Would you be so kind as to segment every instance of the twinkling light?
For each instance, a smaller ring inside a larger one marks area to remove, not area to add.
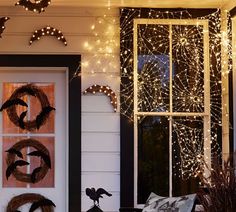
[[[119,64],[115,60],[115,56],[119,49],[119,20],[113,16],[109,15],[110,11],[110,8],[108,8],[103,15],[96,17],[95,22],[90,26],[91,34],[93,35],[89,41],[85,41],[83,46],[90,56],[90,60],[93,61],[94,66],[89,66],[87,65],[85,70],[90,74],[94,74],[96,72],[101,72],[105,73],[110,72],[119,68]],[[83,67],[87,64],[83,62],[82,66]],[[104,63],[107,65],[104,67]]]
[[[186,113],[186,116],[182,117],[181,122],[173,121],[173,130],[177,137],[174,141],[180,147],[180,162],[174,166],[181,169],[181,176],[185,179],[192,176],[196,176],[203,168],[204,140],[204,124],[209,124],[204,122],[203,115],[206,111],[206,107],[210,106],[210,116],[211,134],[210,138],[211,146],[211,154],[220,154],[220,146],[217,142],[221,128],[222,120],[222,91],[222,65],[228,61],[221,61],[221,48],[225,45],[224,51],[230,54],[231,44],[228,38],[231,32],[229,26],[227,32],[221,31],[221,21],[220,10],[216,10],[212,13],[200,17],[192,16],[188,10],[167,11],[154,9],[123,8],[121,12],[120,34],[121,38],[120,54],[121,62],[121,114],[132,120],[133,120],[134,104],[134,74],[134,62],[137,61],[137,108],[138,112],[167,112]],[[134,60],[134,29],[133,20],[143,18],[152,20],[157,19],[164,19],[166,20],[177,19],[181,22],[178,24],[155,24],[153,22],[137,25],[137,58]],[[206,83],[210,84],[210,92],[209,99],[210,105],[205,104],[207,100],[205,95]],[[186,121],[196,119],[201,125],[186,124]],[[197,24],[185,24],[184,22],[195,18]],[[202,20],[208,20],[208,29],[204,28],[202,24]],[[206,58],[205,49],[205,45],[208,45],[209,58]],[[209,34],[209,43],[207,43],[204,37],[205,33]],[[209,73],[209,80],[204,76]],[[188,113],[193,113],[197,115],[188,115]],[[209,72],[205,69],[209,66]],[[228,58],[232,58],[231,53]],[[228,74],[230,70],[223,74]],[[142,121],[141,117],[138,121]]]
[[[48,26],[46,27],[45,27],[41,29],[35,31],[32,36],[29,43],[31,45],[34,41],[41,40],[39,39],[43,36],[53,36],[57,38],[57,40],[58,40],[64,43],[65,46],[67,46],[67,42],[62,32],[59,30],[55,28]]]
[[[26,11],[31,11],[40,13],[45,11],[45,8],[49,6],[51,2],[51,0],[36,0],[33,2],[30,0],[20,0],[14,5],[19,5],[24,7]]]
[[[200,174],[204,172],[205,164],[205,157],[203,152],[207,150],[204,146],[204,142],[203,121],[199,118],[193,118],[189,119],[185,118],[183,119],[175,119],[173,126],[173,144],[175,147],[177,143],[179,151],[174,150],[174,169],[177,171],[175,172],[180,174],[182,179],[187,179],[190,177],[196,177]],[[211,149],[214,149],[213,154],[220,154],[220,147],[217,141],[216,137],[212,137],[211,144]]]
[[[83,93],[85,94],[90,93],[94,94],[98,93],[102,93],[104,94],[110,98],[110,102],[114,109],[114,112],[118,111],[117,110],[117,98],[116,93],[108,86],[100,85],[94,84],[96,85],[93,85],[87,88]]]
[[[5,26],[5,22],[9,20],[11,18],[7,17],[1,17],[0,20],[0,38],[2,38],[1,34],[2,34],[6,27]]]

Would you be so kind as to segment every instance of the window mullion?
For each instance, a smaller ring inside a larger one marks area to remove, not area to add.
[[[170,103],[169,110],[171,115],[173,112],[173,108],[172,89],[172,71],[173,73],[172,66],[172,24],[170,24],[169,27],[169,81],[169,88],[170,94],[169,92]],[[172,116],[170,116],[169,119],[169,196],[172,197],[172,189],[173,185],[172,178]]]
[[[210,79],[209,54],[209,26],[207,21],[203,26],[204,28],[203,42],[204,44],[204,111],[206,114],[204,117],[204,160],[205,160],[208,167],[208,168],[205,169],[205,172],[206,176],[209,175],[209,170],[211,167],[211,126],[210,107]]]
[[[133,84],[134,88],[134,115],[135,117],[138,111],[138,72],[137,68],[138,62],[138,50],[137,45],[138,47],[137,29],[138,24],[136,24],[136,20],[134,20],[134,29],[133,40],[133,44],[134,58],[135,58],[133,62],[133,68],[134,66],[133,74],[134,74],[133,78],[134,80],[133,79],[134,86]]]
[[[135,170],[134,168],[134,200],[135,206],[138,202],[138,114],[138,72],[137,68],[138,62],[138,45],[137,30],[138,24],[136,24],[136,20],[134,20],[134,24],[133,43],[133,50],[134,54],[133,67],[134,67],[133,72],[133,78],[134,94],[133,98],[134,98],[133,106],[134,110],[133,109],[134,115],[134,167],[137,167]]]

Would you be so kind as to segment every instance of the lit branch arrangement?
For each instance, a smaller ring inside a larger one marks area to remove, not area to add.
[[[84,94],[90,93],[94,94],[98,93],[102,93],[109,97],[110,98],[110,102],[112,105],[114,109],[114,112],[118,111],[117,110],[117,97],[114,91],[108,86],[105,86],[101,85],[103,86],[98,85],[94,84],[96,85],[93,85],[87,88],[83,93]]]
[[[48,26],[46,27],[45,27],[41,29],[35,31],[32,36],[29,43],[31,45],[34,41],[41,40],[39,39],[43,36],[53,36],[58,39],[57,40],[62,42],[65,46],[67,46],[67,42],[62,32],[59,30],[55,28]]]
[[[88,69],[87,74],[94,75],[99,69],[103,73],[107,73],[107,76],[111,77],[115,77],[111,74],[110,76],[108,70],[119,70],[119,64],[115,58],[115,55],[119,48],[119,39],[117,39],[119,32],[119,19],[113,17],[109,14],[110,8],[108,8],[103,15],[96,18],[94,22],[90,27],[93,38],[88,41],[85,41],[83,45],[84,49],[89,52],[92,58],[91,59],[92,63],[97,65],[96,66],[92,66],[89,61],[84,60],[82,63],[83,69],[84,74]],[[103,64],[106,63],[106,66]]]
[[[51,0],[35,0],[34,4],[33,2],[32,4],[31,0],[20,0],[14,5],[19,6],[17,5],[23,6],[28,12],[28,10],[31,11],[40,13],[45,11],[45,8],[49,6],[51,2]]]
[[[11,18],[7,17],[3,17],[1,18],[0,19],[0,39],[2,36],[1,35],[5,29],[5,22]]]
[[[202,25],[171,25],[172,48],[173,75],[170,79],[169,68],[170,64],[169,59],[170,50],[169,25],[153,24],[139,24],[137,27],[137,91],[137,108],[139,112],[159,112],[166,113],[172,106],[172,111],[180,113],[186,113],[185,117],[175,117],[173,121],[173,145],[178,145],[180,153],[174,152],[175,158],[179,158],[179,161],[175,161],[176,166],[174,168],[177,176],[186,179],[196,176],[202,169],[202,160],[204,156],[204,144],[203,127],[204,119],[196,116],[188,116],[188,113],[196,113],[203,114],[205,110],[204,105],[204,44],[203,40],[204,30]],[[216,10],[209,14],[206,12],[201,16],[189,10],[167,10],[140,8],[121,8],[120,35],[121,50],[120,54],[121,66],[121,105],[120,109],[121,114],[133,121],[134,92],[134,75],[133,22],[134,19],[168,19],[189,20],[193,19],[204,20],[208,20],[209,26],[209,53],[210,85],[211,139],[211,154],[220,154],[220,147],[217,141],[221,131],[222,102],[221,55],[221,51],[228,51],[231,47],[231,43],[223,38],[221,32],[221,22],[220,11]],[[227,48],[221,50],[222,43],[227,43]],[[145,116],[139,116],[139,122],[141,122]],[[225,34],[232,34],[228,26],[228,30]],[[170,91],[170,80],[172,84],[172,91]],[[171,93],[172,103],[170,105],[170,93]],[[228,56],[232,59],[232,54]]]

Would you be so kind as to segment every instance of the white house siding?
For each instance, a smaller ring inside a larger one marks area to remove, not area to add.
[[[82,62],[87,61],[90,65],[82,68],[82,91],[93,84],[108,85],[118,94],[119,88],[119,46],[114,50],[114,59],[106,58],[104,52],[98,53],[101,60],[101,65],[96,65],[94,54],[97,50],[89,51],[84,48],[84,42],[94,43],[95,37],[91,30],[91,25],[97,22],[98,18],[103,16],[105,13],[110,17],[118,21],[119,9],[113,9],[109,10],[101,8],[57,8],[52,5],[46,9],[46,12],[39,14],[25,11],[20,7],[0,7],[0,16],[8,16],[11,18],[6,24],[6,28],[0,40],[0,54],[80,54],[82,57]],[[108,97],[101,95],[95,95],[90,94],[86,95],[82,95],[82,186],[81,194],[82,198],[82,211],[88,210],[93,203],[85,194],[85,187],[93,187],[97,188],[102,187],[112,193],[113,197],[104,197],[100,202],[101,208],[108,212],[118,211],[119,207],[120,197],[120,133],[119,112],[114,113]],[[61,30],[68,42],[68,46],[66,47],[54,38],[47,37],[35,42],[30,47],[28,44],[30,37],[35,30],[43,28],[48,25]],[[99,25],[99,33],[101,41],[104,45],[107,36],[101,34],[106,26],[105,24]],[[119,36],[118,32],[114,38],[119,44]],[[110,61],[114,64],[113,68],[109,65]],[[91,69],[95,71],[95,74],[90,74]],[[103,73],[105,67],[107,73]],[[115,25],[117,30],[119,25]]]

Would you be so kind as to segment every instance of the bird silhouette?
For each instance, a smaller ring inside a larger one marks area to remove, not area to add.
[[[10,153],[8,154],[13,154],[18,156],[18,157],[23,159],[23,157],[22,153],[14,148],[11,148],[5,151],[6,152]]]
[[[56,110],[56,109],[50,106],[45,106],[47,107],[44,107],[40,113],[39,114],[38,116],[37,114],[36,121],[37,128],[38,130],[43,123],[44,121],[44,119],[52,110]]]
[[[14,171],[15,171],[18,166],[25,166],[30,164],[26,161],[22,160],[18,160],[10,164],[7,168],[6,173],[6,175],[7,181],[8,179],[13,172]]]
[[[38,201],[34,202],[33,203],[30,208],[29,212],[33,212],[39,208],[41,207],[42,208],[45,206],[56,207],[56,206],[51,200],[44,198]]]
[[[90,200],[91,198],[94,202],[94,204],[95,206],[97,201],[97,206],[99,206],[99,198],[103,198],[102,194],[103,195],[104,194],[110,197],[111,196],[113,195],[107,192],[107,191],[102,188],[98,188],[96,191],[95,188],[86,188],[86,195],[90,197]]]
[[[13,106],[14,105],[19,105],[23,106],[28,107],[27,103],[25,103],[22,99],[18,98],[13,98],[15,99],[10,99],[3,103],[3,104],[0,109],[0,111],[4,111],[3,110],[8,108],[9,107]]]

